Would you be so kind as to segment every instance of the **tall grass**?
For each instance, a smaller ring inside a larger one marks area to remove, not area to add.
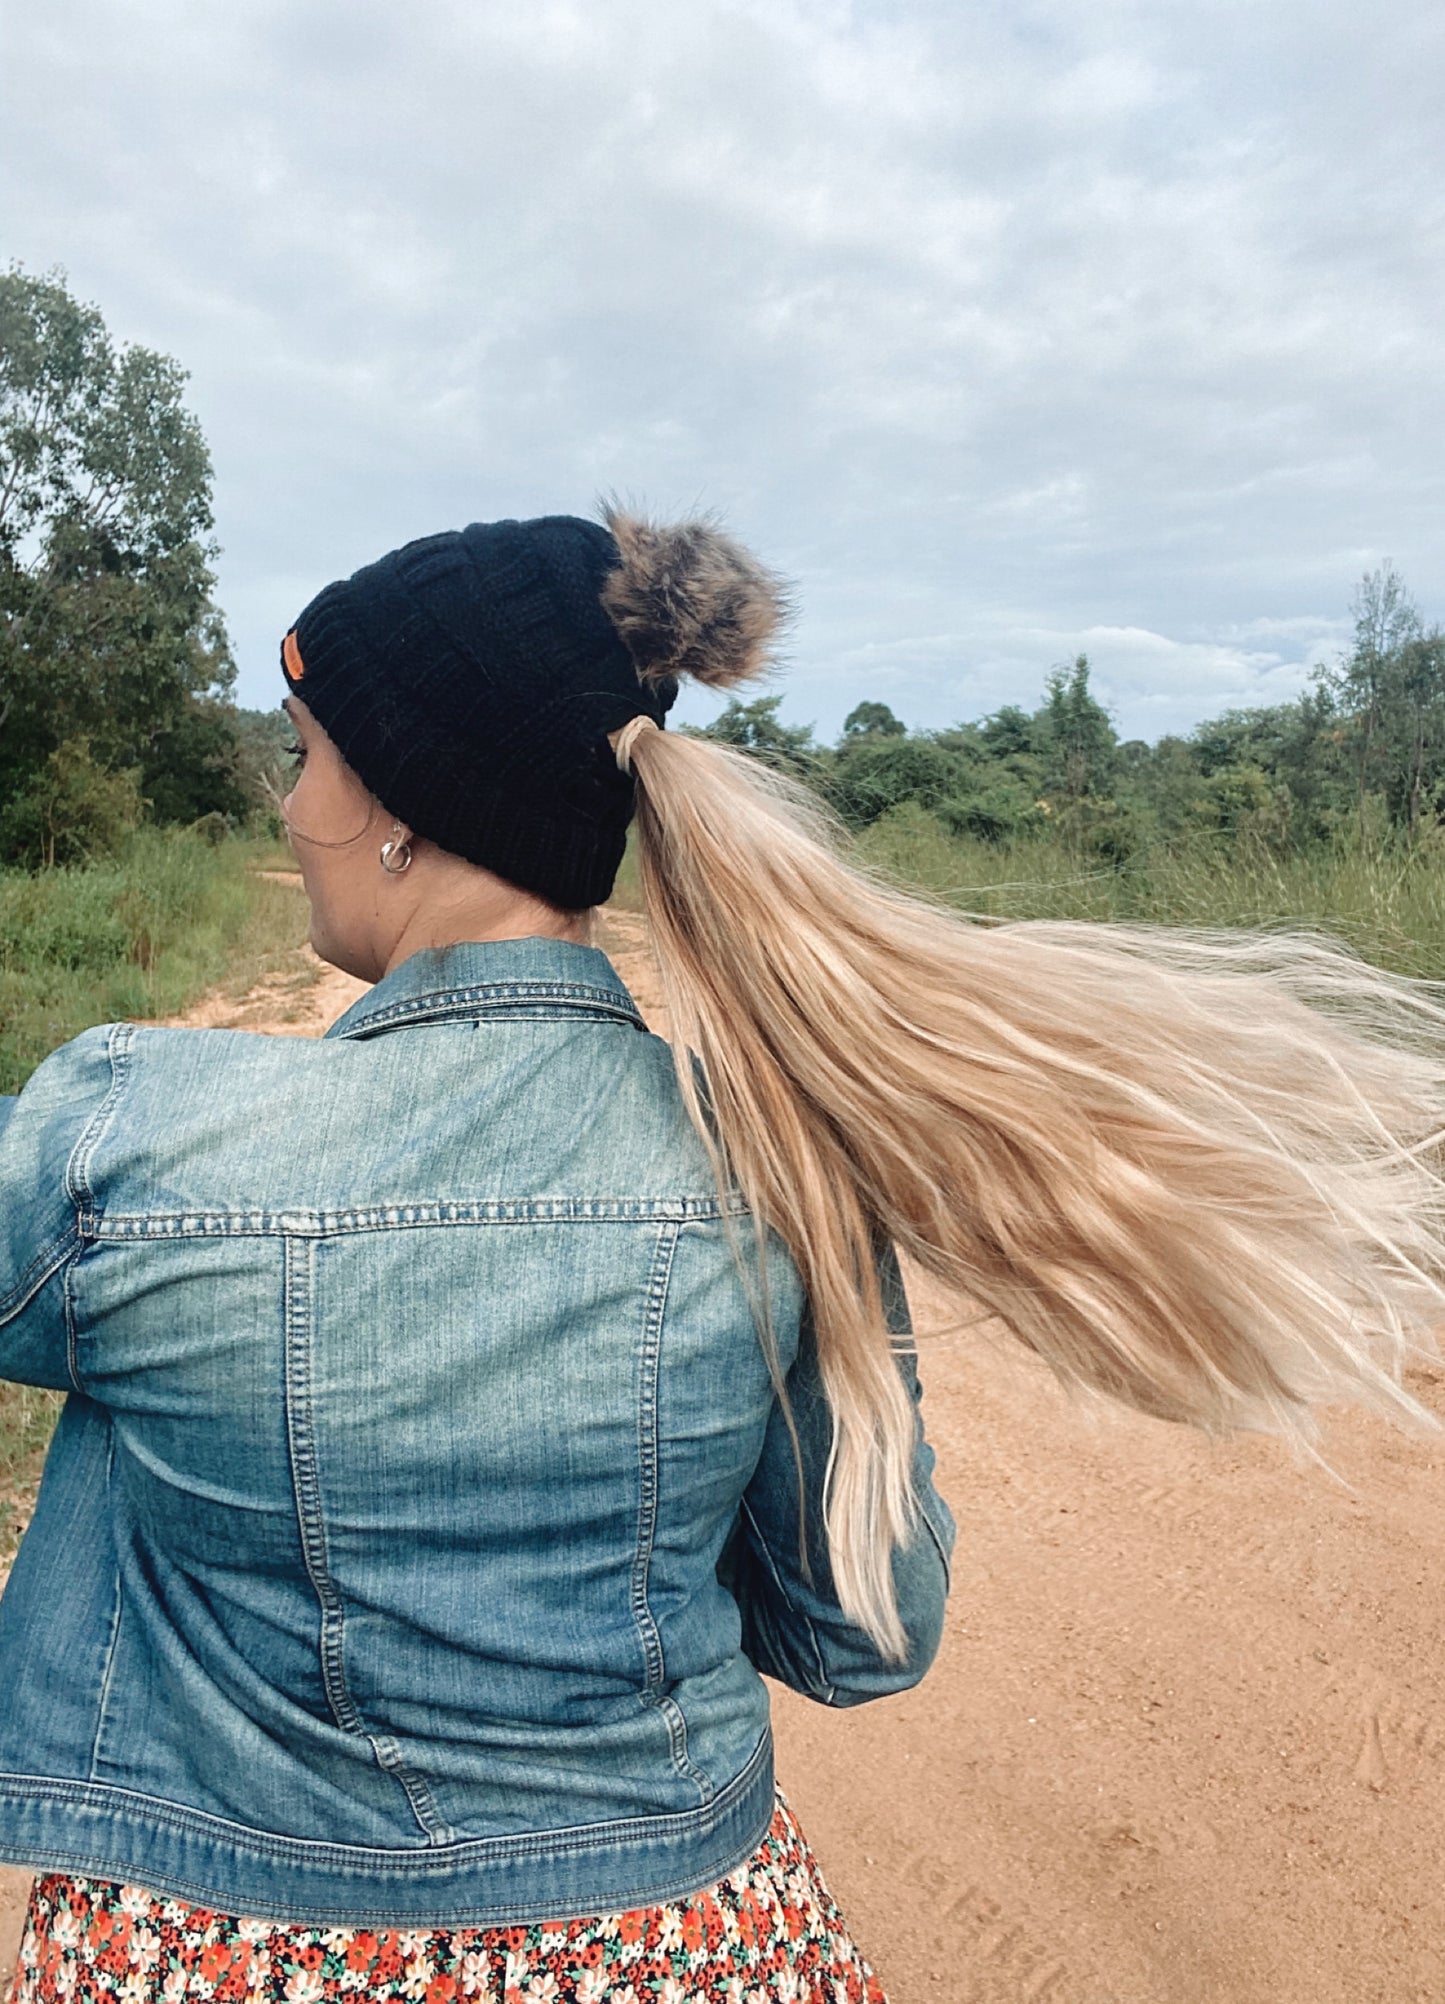
[[[0,871],[0,1093],[15,1093],[45,1054],[92,1023],[168,1015],[184,1008],[201,990],[228,977],[252,980],[297,958],[305,935],[304,906],[294,888],[256,876],[255,865],[279,862],[274,843],[229,839],[216,844],[189,830],[139,829],[117,861],[91,867],[26,873]]]
[[[999,846],[950,834],[934,815],[911,803],[892,811],[859,836],[859,853],[869,864],[974,913],[1003,918],[1070,918],[1200,926],[1304,926],[1338,936],[1369,962],[1400,972],[1432,979],[1445,979],[1445,847],[1426,841],[1411,852],[1389,841],[1280,855],[1256,845],[1210,845],[1146,851],[1117,866],[1086,861],[1043,839]]]

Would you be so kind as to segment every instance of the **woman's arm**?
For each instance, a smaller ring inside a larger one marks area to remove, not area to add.
[[[65,1265],[80,1243],[80,1184],[74,1179],[79,1146],[114,1085],[107,1025],[64,1044],[41,1064],[18,1097],[0,1098],[0,1378],[59,1389],[71,1389],[63,1282]]]
[[[919,1410],[911,1477],[921,1516],[913,1542],[894,1553],[893,1569],[900,1617],[908,1639],[907,1659],[894,1665],[883,1660],[871,1638],[845,1616],[836,1598],[822,1518],[823,1479],[833,1427],[820,1380],[811,1320],[805,1315],[798,1357],[786,1380],[803,1459],[811,1582],[804,1579],[799,1561],[797,1469],[782,1409],[775,1406],[758,1468],[743,1499],[738,1522],[718,1570],[743,1614],[743,1649],[758,1669],[819,1702],[845,1708],[916,1685],[932,1662],[940,1641],[955,1530],[952,1516],[933,1484],[934,1453],[924,1437],[915,1348],[898,1353],[898,1366]],[[890,1327],[896,1334],[912,1334],[907,1299],[892,1247],[879,1263]]]

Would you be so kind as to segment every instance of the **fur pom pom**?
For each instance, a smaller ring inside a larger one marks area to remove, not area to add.
[[[784,584],[732,538],[706,519],[669,526],[653,524],[609,503],[603,517],[617,545],[622,563],[608,575],[602,601],[631,653],[641,679],[650,683],[685,674],[712,686],[725,687],[759,675],[771,664],[770,643],[790,610]]]

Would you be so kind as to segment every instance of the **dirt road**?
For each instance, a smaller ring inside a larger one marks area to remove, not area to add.
[[[1031,1367],[975,1332],[935,1334],[939,1306],[914,1282],[927,1419],[959,1534],[947,1637],[937,1666],[916,1692],[842,1714],[775,1692],[780,1775],[855,1931],[898,2004],[1443,2004],[1445,1990],[1440,1860],[1445,1856],[1445,1708],[1437,1694],[1445,1626],[1445,1455],[1436,1439],[1412,1440],[1351,1416],[1329,1425],[1324,1445],[1334,1478],[1259,1442],[1218,1448],[1150,1422],[1080,1414]],[[660,999],[638,920],[612,916],[603,941],[646,1012]],[[315,993],[314,1029],[351,999],[334,978]],[[1445,1375],[1416,1387],[1445,1416]]]

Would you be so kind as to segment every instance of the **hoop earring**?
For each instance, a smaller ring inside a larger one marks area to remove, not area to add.
[[[383,870],[392,875],[402,874],[412,863],[412,851],[409,837],[400,839],[401,823],[393,821],[393,837],[381,846],[380,860]]]

